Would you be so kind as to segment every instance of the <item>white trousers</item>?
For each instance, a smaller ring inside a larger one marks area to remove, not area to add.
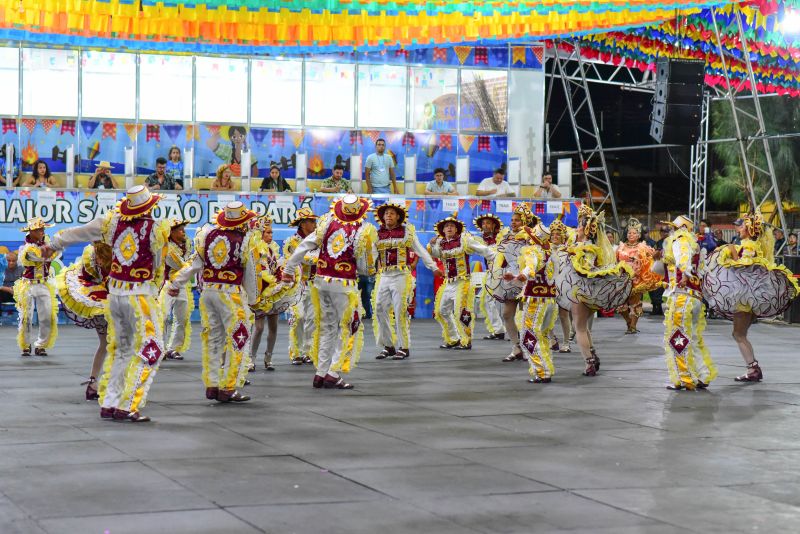
[[[312,286],[312,299],[314,303],[315,327],[314,341],[312,353],[318,376],[324,377],[327,373],[336,378],[340,372],[347,373],[357,364],[363,341],[363,326],[361,322],[364,312],[361,302],[360,293],[356,286],[346,287],[337,287],[335,282],[329,283],[316,281]]]
[[[203,329],[201,335],[203,358],[203,382],[207,388],[215,387],[225,391],[230,391],[243,386],[247,373],[252,332],[253,314],[242,300],[242,294],[224,292],[213,289],[203,289],[200,298],[200,310]]]
[[[550,378],[554,373],[554,367],[552,362],[550,333],[558,316],[558,306],[554,298],[523,298],[521,309],[517,316],[521,348],[529,363],[531,376],[541,378]]]
[[[147,394],[158,369],[159,364],[165,353],[163,342],[163,319],[160,308],[155,298],[149,295],[116,295],[111,294],[108,298],[109,305],[106,311],[106,318],[109,324],[108,341],[108,353],[104,366],[104,375],[100,384],[100,405],[105,408],[115,408],[131,412],[137,411],[145,406]]]
[[[32,345],[36,348],[51,348],[57,336],[57,325],[56,316],[58,307],[55,298],[54,288],[45,283],[25,283],[15,293],[17,309],[19,313],[18,340],[21,351]],[[33,335],[33,319],[34,307],[38,322],[38,332],[35,343],[32,343]]]
[[[189,349],[191,331],[190,316],[190,299],[192,295],[186,288],[182,288],[178,296],[174,297],[170,296],[167,291],[162,291],[160,298],[162,304],[165,320],[164,331],[166,333],[166,345],[168,351],[184,352]]]
[[[440,286],[434,306],[436,317],[442,328],[444,341],[449,344],[459,342],[465,346],[471,344],[474,319],[474,289],[469,280],[460,279],[446,281]]]
[[[410,318],[408,311],[413,295],[415,281],[410,271],[405,270],[401,271],[387,271],[379,275],[374,300],[374,319],[377,323],[377,330],[376,341],[379,346],[409,349],[409,342]]]
[[[291,359],[310,357],[310,353],[314,335],[314,316],[310,285],[306,284],[301,290],[302,292],[299,301],[291,309],[289,335],[289,355]]]
[[[500,302],[489,296],[487,291],[483,289],[480,297],[484,304],[484,309],[486,316],[485,321],[487,328],[491,334],[498,334],[506,332],[505,325],[503,319],[503,303]]]

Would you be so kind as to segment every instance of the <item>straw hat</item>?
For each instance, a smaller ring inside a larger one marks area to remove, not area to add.
[[[121,202],[119,208],[120,213],[123,217],[130,218],[140,217],[150,212],[155,205],[163,198],[161,195],[153,194],[145,185],[138,185],[131,188],[126,192],[126,196]]]
[[[175,229],[181,226],[189,225],[190,221],[189,220],[173,218],[168,221],[170,222],[169,223],[170,229]]]
[[[483,220],[488,219],[495,221],[497,225],[497,229],[498,231],[503,227],[503,223],[499,217],[491,213],[480,215],[474,218],[473,221],[474,226],[480,231],[482,231],[481,224]]]
[[[228,203],[223,210],[218,213],[216,220],[216,224],[222,228],[233,229],[247,224],[252,219],[257,217],[256,213],[246,208],[241,201],[234,201]]]
[[[694,225],[691,219],[687,216],[683,215],[679,215],[672,221],[661,221],[662,224],[666,224],[671,226],[674,228],[685,228],[689,230],[693,229]]]
[[[309,207],[304,207],[297,210],[294,219],[287,225],[293,227],[298,226],[304,220],[315,220],[318,218]]]
[[[343,197],[335,201],[331,209],[334,216],[340,221],[347,224],[355,224],[364,220],[368,213],[371,207],[371,203],[368,199],[360,197],[354,194],[348,194]]]
[[[108,161],[104,160],[99,162],[96,166],[97,169],[103,168],[111,170],[109,169],[113,168],[111,167],[111,163]]]
[[[20,229],[23,232],[28,232],[36,230],[48,228],[54,226],[53,224],[47,224],[42,218],[38,217],[33,217],[28,223],[28,225]]]
[[[463,233],[465,224],[457,218],[457,212],[454,212],[452,215],[446,218],[439,221],[435,224],[435,229],[439,236],[444,237],[444,226],[448,223],[453,223],[457,226],[458,230],[458,234]]]
[[[393,208],[398,214],[399,219],[397,224],[402,225],[406,220],[408,215],[406,206],[398,203],[392,202],[388,202],[383,204],[375,209],[375,215],[377,220],[384,224],[383,218],[385,213],[386,209]]]

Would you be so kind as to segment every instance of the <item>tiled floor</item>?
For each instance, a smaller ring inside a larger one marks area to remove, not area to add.
[[[664,389],[666,373],[661,351],[662,327],[659,319],[644,317],[639,336],[625,336],[620,318],[596,320],[595,339],[604,365],[598,378],[584,378],[578,353],[556,355],[557,374],[552,385],[528,385],[525,363],[500,363],[509,350],[506,342],[476,340],[472,352],[439,351],[438,327],[431,321],[413,322],[413,355],[410,361],[376,361],[369,323],[362,362],[349,378],[357,387],[350,392],[311,389],[312,368],[290,366],[283,356],[272,374],[259,369],[247,390],[254,400],[242,405],[221,405],[205,400],[200,380],[199,327],[186,361],[162,364],[145,411],[155,422],[137,425],[100,421],[96,404],[83,402],[81,385],[94,351],[94,333],[66,326],[49,358],[19,358],[13,328],[0,326],[0,340],[7,348],[0,365],[0,533],[335,533],[654,533],[800,532],[800,376],[797,327],[759,322],[751,336],[766,375],[763,384],[737,385],[731,379],[744,368],[725,321],[710,321],[706,339],[721,373],[709,391],[676,393]],[[286,324],[281,324],[277,353],[285,354]]]

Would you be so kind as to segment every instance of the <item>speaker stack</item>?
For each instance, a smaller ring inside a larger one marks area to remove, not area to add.
[[[696,143],[699,137],[705,66],[704,60],[690,60],[663,58],[657,61],[656,82],[650,134],[658,143],[688,145]]]

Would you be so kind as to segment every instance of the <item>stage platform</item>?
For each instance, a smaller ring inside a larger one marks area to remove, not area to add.
[[[431,320],[412,322],[412,358],[407,361],[377,361],[369,320],[361,364],[348,378],[357,388],[352,391],[313,390],[311,366],[291,367],[285,355],[287,324],[281,323],[275,372],[251,372],[250,403],[226,406],[205,400],[200,378],[199,325],[194,325],[193,345],[185,361],[162,364],[145,411],[155,422],[138,425],[101,421],[96,403],[83,401],[82,387],[96,342],[93,332],[62,325],[58,342],[48,358],[19,358],[13,327],[0,326],[0,340],[5,348],[0,363],[0,531],[4,533],[298,533],[302,534],[479,533],[674,533],[795,532],[800,524],[800,373],[797,327],[759,322],[751,335],[766,377],[762,384],[738,385],[731,379],[745,370],[726,321],[710,321],[706,339],[720,373],[708,391],[675,393],[664,389],[667,377],[661,346],[663,331],[660,318],[643,317],[639,336],[624,336],[624,323],[619,317],[595,321],[595,338],[603,369],[597,378],[583,378],[580,354],[556,354],[557,374],[552,385],[527,384],[527,364],[499,362],[509,351],[507,342],[484,341],[480,324],[472,352],[439,351],[439,327]]]

